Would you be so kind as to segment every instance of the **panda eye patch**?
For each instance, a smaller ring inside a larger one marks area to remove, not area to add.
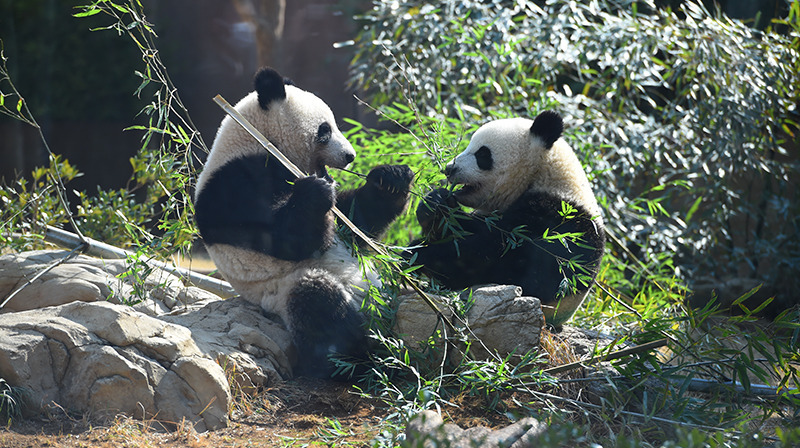
[[[331,137],[332,132],[332,128],[327,122],[323,122],[319,127],[315,138],[315,142],[319,144],[324,145],[328,143]]]
[[[493,167],[493,162],[491,150],[486,146],[482,146],[479,150],[475,152],[475,156],[477,165],[481,170],[489,170]]]

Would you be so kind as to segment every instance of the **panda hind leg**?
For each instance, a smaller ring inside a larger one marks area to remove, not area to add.
[[[360,306],[341,283],[324,271],[316,271],[304,276],[293,289],[288,298],[287,307],[292,330],[292,335],[298,356],[294,369],[295,375],[322,378],[329,378],[334,372],[334,367],[327,357],[333,353],[361,359],[365,358],[367,341],[364,316],[360,311]]]

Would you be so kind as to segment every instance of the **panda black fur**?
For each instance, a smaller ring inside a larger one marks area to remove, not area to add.
[[[521,285],[524,295],[541,298],[547,322],[558,327],[570,317],[583,301],[594,281],[604,251],[605,231],[598,204],[579,161],[567,143],[562,138],[563,120],[555,111],[544,111],[533,120],[518,118],[498,120],[485,124],[475,132],[467,148],[445,167],[445,173],[450,184],[462,186],[452,194],[446,189],[433,190],[418,208],[417,216],[425,234],[426,244],[414,243],[409,256],[416,254],[415,264],[423,265],[422,271],[447,287],[456,290],[487,283]],[[567,239],[547,242],[541,238],[546,230],[550,234],[581,233],[580,245]],[[510,250],[507,243],[509,232],[522,228],[529,240]],[[569,220],[562,217],[562,200],[578,211]],[[559,259],[576,261],[582,267],[574,270],[566,263],[560,263]],[[457,208],[459,203],[474,209],[474,215],[469,215]],[[500,218],[489,226],[483,218],[493,214]],[[456,230],[444,223],[453,218],[462,229]]]
[[[337,234],[331,209],[334,204],[350,216],[359,229],[377,237],[406,207],[413,174],[407,166],[378,166],[371,171],[364,186],[354,190],[337,192],[325,166],[343,168],[355,159],[355,151],[337,127],[331,110],[321,99],[292,85],[273,69],[264,68],[255,75],[255,89],[234,107],[299,168],[310,175],[298,180],[238,124],[228,117],[223,120],[197,184],[195,199],[196,222],[207,249],[219,271],[241,296],[261,306],[266,313],[280,317],[291,333],[297,354],[294,374],[324,376],[330,373],[328,355],[333,352],[355,356],[363,354],[366,344],[360,307],[369,284],[379,280],[364,270]]]

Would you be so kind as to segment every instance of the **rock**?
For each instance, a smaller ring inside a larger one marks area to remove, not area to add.
[[[264,316],[259,308],[239,298],[224,300],[198,289],[184,287],[177,277],[157,269],[152,270],[138,292],[117,276],[128,268],[124,260],[100,260],[79,256],[54,268],[26,287],[8,303],[13,306],[0,315],[0,376],[13,386],[27,389],[29,407],[35,411],[56,404],[72,411],[115,414],[122,413],[135,417],[177,424],[184,420],[192,423],[198,432],[226,427],[232,380],[237,391],[249,392],[291,376],[291,337],[282,326]],[[0,257],[0,300],[63,254],[57,251],[39,251]],[[134,307],[111,302],[130,303],[132,295],[144,299]]]
[[[205,300],[216,300],[220,297],[198,288],[184,286],[179,277],[160,269],[142,269],[123,259],[102,260],[82,255],[78,255],[56,266],[25,287],[0,309],[0,313],[38,309],[78,301],[88,302],[103,301],[132,304],[135,309],[152,316],[168,313],[177,307],[186,306]],[[41,250],[0,256],[0,304],[16,289],[27,282],[44,269],[66,255],[66,251]]]
[[[263,316],[260,307],[239,297],[224,300],[212,301],[200,309],[177,315],[164,316],[160,319],[191,329],[193,339],[203,353],[233,372],[239,388],[247,392],[252,391],[259,387],[270,385],[292,376],[291,361],[295,355],[290,335],[283,326]]]
[[[479,446],[483,448],[505,447],[512,448],[533,448],[535,439],[543,433],[547,428],[545,424],[529,417],[518,421],[504,428],[493,430],[483,427],[478,427],[463,429],[452,423],[444,423],[441,417],[435,412],[427,410],[419,413],[409,421],[406,430],[406,445],[415,448],[447,446],[454,448],[469,448]]]
[[[0,374],[10,385],[27,388],[32,405],[44,407],[54,402],[69,409],[99,413],[118,413],[176,423],[186,418],[200,431],[224,427],[227,423],[227,410],[231,397],[223,369],[211,359],[205,356],[192,340],[192,333],[188,328],[164,322],[138,312],[126,306],[102,302],[74,302],[69,304],[41,309],[0,315]]]
[[[521,297],[521,290],[518,286],[502,285],[492,285],[471,290],[471,297],[461,297],[471,304],[463,319],[470,329],[469,338],[482,342],[472,344],[472,353],[477,358],[487,359],[491,352],[503,357],[513,354],[521,355],[538,348],[544,322],[544,318],[539,299],[531,297]],[[394,331],[402,337],[407,344],[414,346],[425,341],[438,329],[442,329],[437,317],[428,305],[416,294],[401,296],[397,310]],[[461,321],[453,318],[453,313],[443,297],[432,296],[445,316],[456,324]]]

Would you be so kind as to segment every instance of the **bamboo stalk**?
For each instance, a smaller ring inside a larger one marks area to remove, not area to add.
[[[688,384],[687,390],[695,392],[708,393],[733,391],[737,393],[768,398],[782,398],[783,396],[779,392],[777,387],[762,384],[752,383],[746,387],[741,382],[735,381],[719,381],[697,378],[692,378],[688,380]],[[675,386],[680,387],[685,380],[681,379],[673,379],[672,381]],[[800,398],[800,394],[794,393],[786,393],[786,396],[793,398]]]
[[[178,276],[184,280],[200,288],[225,298],[237,295],[228,282],[183,268],[155,260],[149,259],[147,263],[153,266]],[[92,256],[109,259],[123,259],[134,256],[134,253],[87,237],[83,237],[87,246],[82,252]],[[46,241],[61,247],[70,248],[79,246],[82,242],[79,236],[71,232],[66,231],[47,225],[45,236]]]
[[[561,365],[544,370],[543,373],[550,375],[576,369],[588,364],[605,361],[609,361],[644,352],[648,352],[652,350],[663,346],[667,344],[667,338],[663,338],[658,340],[628,348],[617,351],[604,355],[593,357],[589,359]]]

